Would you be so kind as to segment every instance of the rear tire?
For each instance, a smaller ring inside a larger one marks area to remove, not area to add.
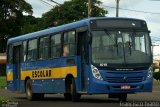
[[[44,98],[44,94],[42,93],[32,93],[32,82],[29,78],[26,82],[26,90],[25,88],[26,92],[26,95],[27,99],[31,101],[36,100],[42,100]]]
[[[32,92],[32,83],[30,79],[29,78],[26,82],[26,90],[25,88],[26,92],[26,96],[29,101],[30,99],[30,101],[34,99],[34,94]]]

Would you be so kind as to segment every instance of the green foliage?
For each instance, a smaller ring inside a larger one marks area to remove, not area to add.
[[[10,101],[6,98],[2,96],[0,96],[0,106],[3,104],[5,104]]]
[[[0,27],[1,25],[0,30],[0,36],[4,35],[11,36],[17,36],[15,35],[20,34],[19,32],[22,24],[23,22],[22,17],[23,19],[23,12],[25,12],[31,14],[32,14],[32,9],[31,5],[26,2],[24,1],[26,0],[1,0],[0,7]]]
[[[14,106],[12,107],[17,107],[18,103],[18,102],[13,101],[8,98],[1,96],[0,97],[0,106],[5,107],[9,107]]]
[[[2,88],[6,87],[6,77],[4,76],[0,76],[0,88]]]
[[[86,11],[88,11],[87,7],[88,9],[87,2],[89,1],[85,0],[73,0],[69,1],[65,1],[64,4],[63,4],[59,6],[58,5],[56,6],[48,12],[44,14],[43,15],[42,17],[44,21],[44,27],[56,26],[59,25],[68,23],[80,20],[88,17],[88,12]],[[93,6],[92,6],[93,8],[91,16],[93,17],[100,16],[106,16],[104,15],[108,12],[99,6],[103,3],[98,0],[93,0]]]
[[[13,37],[19,35],[20,35],[21,28],[23,24],[23,12],[30,14],[32,14],[32,8],[30,4],[29,4],[24,0],[1,0],[0,3],[0,40],[1,44],[3,47],[3,49],[0,49],[0,51],[5,51],[6,40],[7,42],[6,38]]]
[[[42,22],[43,22],[41,18],[35,18],[34,16],[28,15],[29,16],[24,16],[23,19],[24,24],[21,29],[21,34],[25,34],[37,31],[42,29],[43,28],[42,25],[43,27]]]
[[[160,72],[154,72],[153,74],[153,78],[158,81],[160,81]]]

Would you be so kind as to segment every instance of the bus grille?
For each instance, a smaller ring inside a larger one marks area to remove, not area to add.
[[[132,83],[137,82],[141,82],[145,79],[141,76],[139,77],[106,77],[107,82],[114,83]]]

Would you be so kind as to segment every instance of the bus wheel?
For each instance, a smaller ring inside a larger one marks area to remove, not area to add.
[[[44,98],[44,94],[42,93],[32,93],[32,84],[30,79],[28,79],[26,83],[26,93],[27,99],[31,101],[34,100],[42,100]]]
[[[126,102],[127,100],[127,93],[122,93],[120,94],[119,95],[119,101],[122,102]]]
[[[28,100],[33,100],[34,96],[34,94],[32,92],[32,84],[30,79],[28,79],[26,83],[26,96]]]
[[[44,94],[42,93],[36,93],[35,95],[34,93],[36,100],[43,100],[44,98]]]
[[[81,95],[76,92],[76,86],[74,78],[72,78],[72,82],[70,86],[71,88],[72,101],[75,102],[80,100]]]
[[[68,99],[68,101],[72,99],[72,97],[71,93],[64,93],[64,96],[67,101]]]

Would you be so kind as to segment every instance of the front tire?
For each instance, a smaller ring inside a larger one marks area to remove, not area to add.
[[[64,93],[64,96],[67,101],[68,101],[72,100],[72,96],[71,93]]]
[[[122,102],[126,102],[127,100],[127,93],[122,93],[120,94],[119,95],[119,101]]]
[[[76,102],[80,100],[81,95],[77,93],[76,88],[76,86],[74,78],[72,78],[72,82],[70,86],[71,86],[71,92],[72,98],[72,102]]]

